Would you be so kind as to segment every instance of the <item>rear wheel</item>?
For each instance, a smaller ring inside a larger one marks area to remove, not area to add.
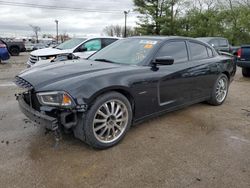
[[[85,135],[86,143],[95,148],[104,149],[113,146],[122,140],[126,133],[130,127],[132,119],[132,111],[130,103],[126,97],[119,93],[115,92],[111,92],[98,97],[93,105],[87,113],[83,127]]]
[[[216,105],[221,105],[226,99],[228,92],[229,82],[228,78],[225,74],[221,74],[217,79],[214,85],[211,98],[208,102],[213,105],[218,106]]]
[[[250,77],[250,68],[242,68],[242,75],[245,77]]]
[[[18,56],[20,53],[20,51],[18,47],[11,47],[10,50],[10,54],[13,56]]]

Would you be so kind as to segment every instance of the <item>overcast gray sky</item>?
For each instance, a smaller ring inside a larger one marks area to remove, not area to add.
[[[31,28],[29,26],[30,24],[40,26],[41,28],[41,34],[46,33],[55,34],[55,19],[59,20],[59,33],[63,33],[65,32],[73,36],[96,35],[102,34],[103,28],[108,25],[114,24],[124,25],[124,10],[133,10],[133,0],[70,0],[66,1],[62,0],[44,0],[40,1],[30,0],[0,0],[0,10],[1,14],[0,25],[0,36],[4,37],[5,36],[29,36],[33,35]],[[30,7],[16,6],[10,6],[5,2],[18,3],[24,3],[50,6],[65,7],[76,9],[74,8],[83,9],[77,11],[46,9]],[[128,26],[135,26],[136,18],[137,14],[131,12],[128,16]]]

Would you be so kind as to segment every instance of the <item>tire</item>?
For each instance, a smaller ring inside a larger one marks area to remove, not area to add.
[[[112,92],[101,95],[97,98],[92,106],[91,106],[84,119],[83,125],[83,129],[85,137],[85,142],[92,147],[98,149],[105,149],[113,146],[119,143],[124,137],[126,133],[129,129],[131,125],[132,119],[132,112],[131,105],[128,99],[123,95],[117,92]]]
[[[226,99],[228,92],[229,85],[229,81],[228,77],[224,74],[221,74],[217,79],[215,82],[214,86],[212,91],[211,98],[208,102],[210,104],[216,106],[223,104]]]
[[[242,75],[245,77],[250,77],[250,68],[242,68]]]
[[[20,53],[20,49],[17,47],[11,47],[10,50],[10,54],[13,56],[18,56]]]

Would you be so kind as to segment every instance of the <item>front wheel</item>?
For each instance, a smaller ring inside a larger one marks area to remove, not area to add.
[[[122,140],[126,133],[130,127],[132,119],[132,112],[131,105],[127,98],[123,95],[119,93],[115,92],[111,92],[100,96],[96,100],[87,113],[85,117],[84,125],[83,125],[85,136],[86,143],[95,148],[100,149],[104,149],[115,145]]]
[[[250,68],[242,68],[242,75],[245,77],[250,77]]]
[[[217,79],[214,85],[212,92],[211,99],[207,102],[209,103],[216,106],[219,105],[221,105],[226,99],[228,93],[229,81],[228,77],[224,74],[221,74]]]

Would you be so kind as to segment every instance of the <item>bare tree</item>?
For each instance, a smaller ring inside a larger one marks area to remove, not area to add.
[[[32,25],[30,24],[29,26],[31,27],[34,33],[36,38],[36,42],[38,43],[39,42],[38,39],[38,32],[42,31],[40,30],[42,29],[38,26]]]
[[[118,25],[109,25],[111,26],[106,26],[103,30],[104,33],[109,36],[124,37],[125,29],[125,27]],[[127,27],[127,36],[132,36],[139,35],[139,34],[135,28],[128,26]]]
[[[121,26],[119,25],[115,25],[113,28],[114,35],[118,37],[122,37],[123,31],[121,30],[123,30]]]
[[[106,26],[103,30],[103,32],[109,36],[114,36],[113,25],[109,25],[111,26]]]

